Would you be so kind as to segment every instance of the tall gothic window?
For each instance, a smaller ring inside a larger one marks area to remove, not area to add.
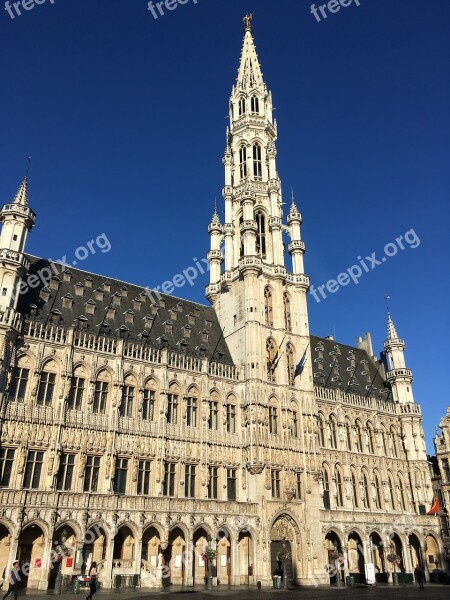
[[[239,116],[244,115],[246,112],[246,101],[244,97],[241,97],[239,101]]]
[[[325,433],[324,428],[325,430],[324,421],[324,417],[322,413],[319,413],[318,418],[318,429],[319,445],[323,447],[325,446]]]
[[[374,454],[375,452],[374,437],[374,433],[372,424],[369,421],[367,424],[367,431],[368,449],[369,453]]]
[[[262,180],[262,149],[260,143],[255,143],[253,146],[253,175],[256,180]]]
[[[346,436],[347,442],[347,449],[352,452],[352,429],[350,421],[347,419],[345,423]]]
[[[56,374],[45,371],[41,374],[38,391],[37,400],[37,404],[43,406],[51,406],[54,393],[55,386],[56,380]]]
[[[265,219],[264,215],[261,210],[256,213],[257,230],[257,234],[256,247],[257,254],[264,258],[266,257],[266,230]]]
[[[273,325],[273,298],[271,289],[267,286],[264,290],[264,296],[265,318],[265,324],[270,327],[274,326]]]
[[[12,375],[11,382],[9,390],[9,400],[15,402],[23,402],[25,397],[26,390],[29,376],[29,368],[24,368],[19,366],[14,368]]]
[[[259,114],[259,98],[256,96],[252,96],[251,101],[251,112],[255,114]]]
[[[239,151],[240,176],[241,180],[247,177],[247,150],[246,146],[242,146]]]
[[[289,385],[294,385],[295,363],[295,351],[293,346],[290,342],[286,346],[287,369],[288,381]]]
[[[291,311],[290,301],[290,297],[288,292],[284,292],[283,297],[284,314],[285,326],[286,332],[291,332],[292,330]]]
[[[325,509],[330,509],[330,478],[328,468],[324,463],[323,468],[322,476],[323,480],[323,504]]]

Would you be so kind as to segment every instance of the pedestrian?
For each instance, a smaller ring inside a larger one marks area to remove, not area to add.
[[[12,593],[14,593],[14,600],[17,600],[17,592],[20,580],[19,570],[18,572],[19,562],[14,560],[9,576],[9,587],[6,593],[3,597],[4,600]],[[6,569],[5,567],[4,576],[6,575]]]
[[[89,572],[90,581],[89,583],[90,593],[86,596],[86,600],[92,600],[93,595],[96,593],[97,589],[96,580],[97,582],[97,563],[93,562],[90,567]]]
[[[420,589],[424,589],[424,586],[425,574],[422,568],[418,565],[417,565],[414,571],[415,576],[420,588]]]

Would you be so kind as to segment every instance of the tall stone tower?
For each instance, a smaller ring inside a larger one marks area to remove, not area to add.
[[[210,281],[206,293],[216,311],[234,362],[244,370],[245,380],[241,394],[246,440],[246,468],[250,474],[248,495],[250,501],[261,503],[269,522],[280,508],[277,498],[292,498],[295,493],[295,481],[303,477],[306,493],[306,502],[292,505],[292,515],[306,527],[301,536],[306,541],[315,518],[319,518],[319,494],[316,440],[313,433],[315,408],[309,341],[309,329],[306,297],[309,287],[309,278],[304,272],[303,258],[305,247],[300,231],[302,218],[292,195],[286,222],[283,217],[283,196],[277,168],[277,124],[273,117],[272,96],[264,80],[253,39],[251,16],[244,19],[244,37],[237,79],[231,93],[224,159],[225,179],[223,194],[225,206],[225,221],[222,225],[216,210],[209,226],[211,245],[209,256],[210,266]],[[314,575],[312,541],[309,547],[304,570],[311,579]],[[295,377],[295,367],[306,354],[306,366],[300,377]],[[263,546],[277,540],[276,533],[266,531]],[[271,577],[269,560],[266,576],[268,581]]]

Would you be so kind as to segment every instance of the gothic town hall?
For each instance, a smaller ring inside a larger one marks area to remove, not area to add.
[[[302,217],[293,198],[284,216],[276,150],[277,130],[271,94],[266,85],[255,48],[251,20],[246,17],[238,77],[232,89],[224,159],[224,223],[215,212],[208,227],[210,280],[206,293],[210,306],[148,293],[138,286],[54,264],[26,253],[26,237],[36,223],[25,177],[12,201],[2,206],[0,219],[0,572],[15,559],[28,564],[21,585],[42,590],[54,587],[57,571],[67,578],[80,575],[95,560],[103,587],[113,586],[117,576],[146,588],[159,587],[169,580],[173,585],[202,585],[210,574],[215,585],[270,585],[277,571],[289,585],[331,584],[351,574],[361,582],[366,576],[365,564],[372,563],[377,581],[392,581],[392,571],[405,578],[418,565],[440,564],[442,547],[434,517],[425,515],[432,493],[419,405],[413,400],[412,373],[405,364],[405,345],[389,315],[386,340],[379,359],[374,356],[369,334],[352,347],[314,336],[309,330],[307,304],[309,281],[304,264],[305,245],[301,237]],[[47,282],[37,276],[45,268]]]

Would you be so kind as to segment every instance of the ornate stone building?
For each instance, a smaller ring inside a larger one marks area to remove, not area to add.
[[[448,407],[447,412],[436,429],[436,436],[434,440],[435,456],[431,457],[433,484],[435,489],[435,493],[439,500],[439,509],[437,516],[439,522],[444,549],[444,554],[447,564],[447,572],[450,572],[450,533],[448,512],[450,505],[450,407]]]
[[[251,21],[247,19],[238,75],[230,100],[230,122],[226,133],[224,202],[226,219],[222,225],[216,212],[210,224],[210,284],[206,289],[211,308],[165,295],[152,296],[136,286],[55,264],[26,254],[26,237],[36,221],[28,202],[28,183],[25,177],[13,201],[1,208],[0,263],[1,450],[0,459],[0,570],[15,557],[30,565],[23,584],[41,589],[53,586],[57,570],[53,556],[60,555],[62,575],[80,574],[93,559],[99,563],[100,581],[108,588],[117,576],[140,575],[141,586],[159,585],[164,574],[175,584],[203,584],[207,567],[203,555],[206,544],[218,550],[213,576],[221,584],[271,584],[273,573],[282,570],[284,579],[307,585],[337,580],[324,566],[342,560],[342,573],[364,577],[364,563],[374,563],[378,580],[392,571],[387,554],[398,554],[400,571],[410,573],[432,543],[439,561],[441,548],[435,519],[422,514],[432,494],[419,407],[413,399],[412,376],[404,361],[404,346],[389,316],[388,334],[380,360],[374,358],[369,335],[354,348],[309,334],[307,304],[309,281],[304,269],[305,246],[300,234],[302,218],[293,199],[284,222],[281,185],[277,170],[277,124],[273,118],[272,97],[265,84],[253,41]]]

